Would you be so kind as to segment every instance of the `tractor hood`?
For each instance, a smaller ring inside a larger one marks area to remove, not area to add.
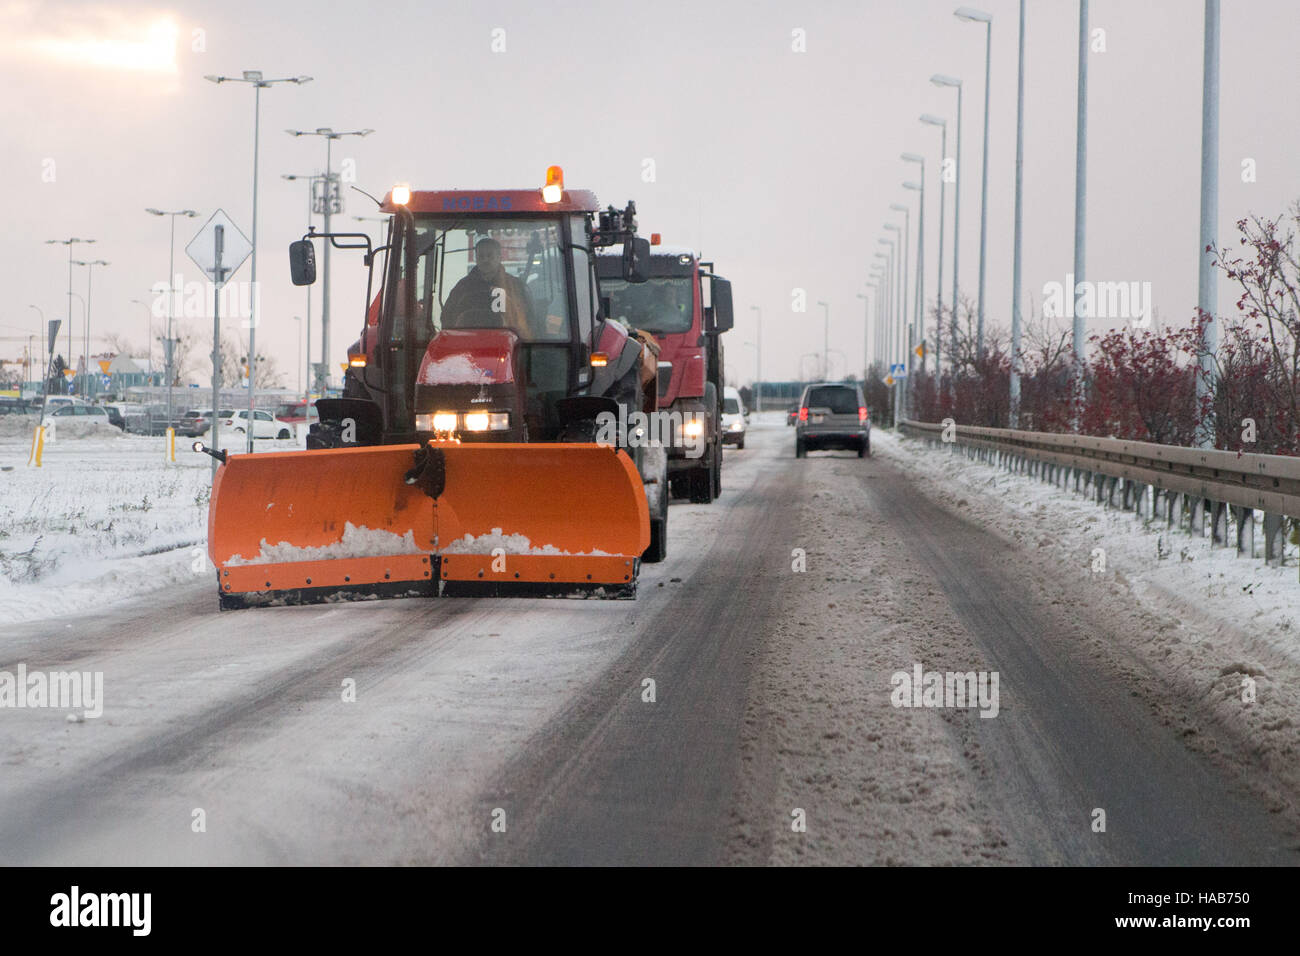
[[[430,342],[421,365],[418,380],[419,385],[488,385],[515,382],[515,358],[519,339],[513,331],[505,329],[450,329],[441,331]]]

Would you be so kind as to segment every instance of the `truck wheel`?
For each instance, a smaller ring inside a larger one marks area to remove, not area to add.
[[[802,458],[806,457],[806,444],[804,439],[800,438],[796,439],[795,454],[795,458]]]
[[[285,440],[291,437],[290,433],[288,429],[281,429],[277,435],[277,439],[281,440]]]
[[[720,497],[722,492],[722,485],[721,478],[723,458],[723,450],[720,440],[715,451],[715,458],[714,467],[712,470],[712,484],[713,496],[715,499]]]
[[[745,447],[745,438],[742,434],[742,437],[738,441],[736,446],[737,450],[743,450]]]
[[[660,563],[667,557],[667,541],[668,509],[664,506],[661,510],[661,515],[651,519],[650,524],[650,544],[642,556],[643,563]]]

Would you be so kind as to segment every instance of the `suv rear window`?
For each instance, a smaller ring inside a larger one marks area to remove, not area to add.
[[[828,408],[831,414],[857,414],[859,406],[856,389],[846,386],[822,386],[810,389],[805,403],[808,408]]]

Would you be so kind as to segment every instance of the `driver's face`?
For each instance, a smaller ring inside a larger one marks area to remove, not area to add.
[[[492,279],[497,277],[501,263],[500,249],[494,243],[486,243],[476,248],[477,264],[487,278]]]

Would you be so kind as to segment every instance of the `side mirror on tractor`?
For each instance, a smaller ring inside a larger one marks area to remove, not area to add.
[[[312,285],[316,280],[316,267],[314,245],[308,238],[291,243],[289,248],[291,277],[293,285],[297,286]]]
[[[632,283],[643,283],[650,277],[651,247],[648,239],[635,236],[624,241],[622,268],[622,274],[625,281]]]
[[[711,283],[710,305],[706,310],[706,331],[721,333],[731,330],[734,324],[731,284],[729,280],[713,276]]]

